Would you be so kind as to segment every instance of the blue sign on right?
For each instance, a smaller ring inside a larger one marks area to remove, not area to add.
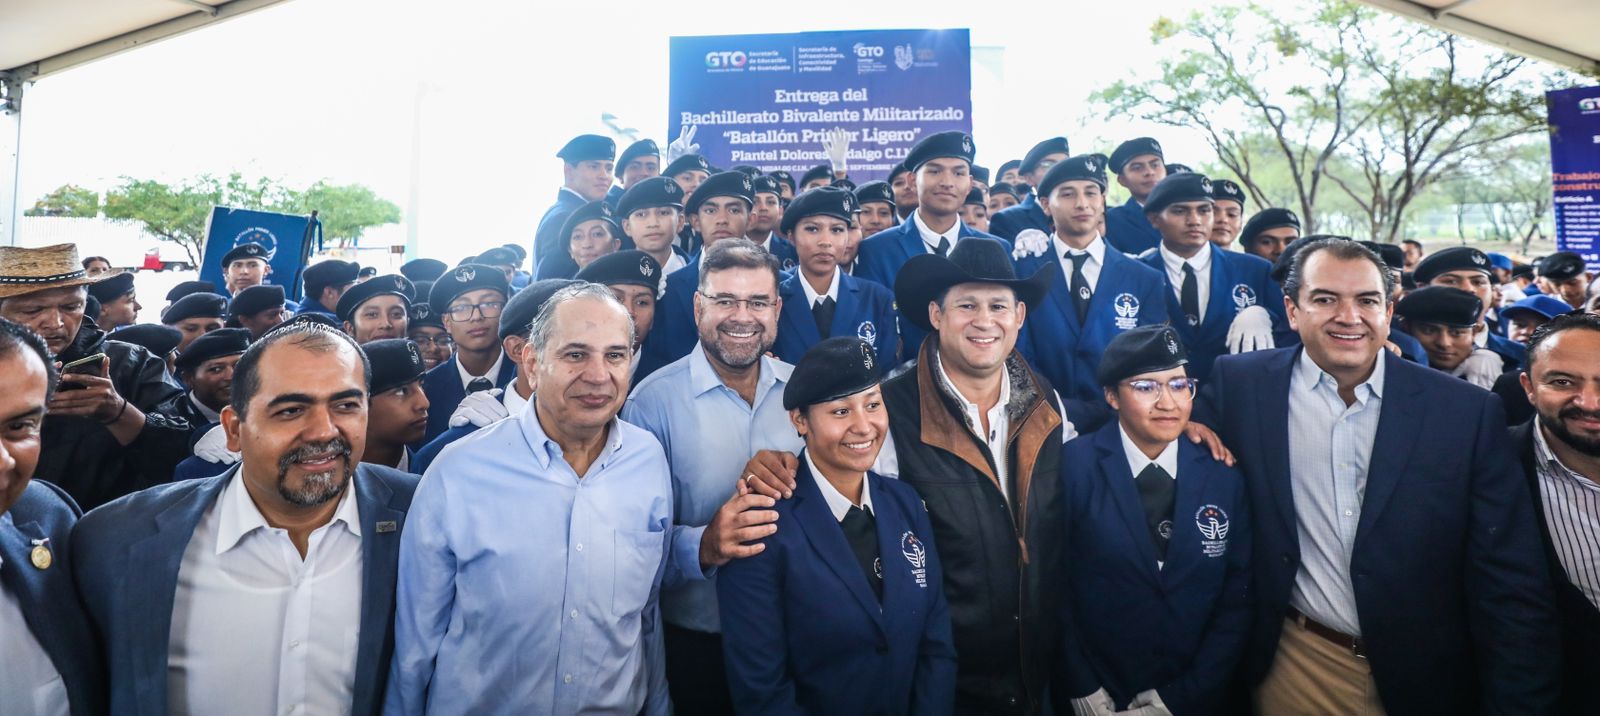
[[[1557,249],[1575,252],[1584,258],[1591,272],[1600,271],[1600,86],[1547,92],[1547,97],[1552,166],[1552,181]]]
[[[947,130],[971,131],[971,56],[968,30],[948,30],[874,30],[670,38],[669,137],[693,127],[700,152],[713,166],[753,165],[764,171],[784,170],[798,176],[807,169],[830,161],[823,142],[829,131],[847,131],[849,176],[855,183],[884,178],[921,136]]]

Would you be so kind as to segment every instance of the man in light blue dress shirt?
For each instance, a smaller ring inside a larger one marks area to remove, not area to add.
[[[775,338],[780,309],[778,260],[748,239],[734,238],[712,243],[702,260],[694,310],[700,343],[685,357],[653,373],[638,385],[623,412],[624,419],[653,433],[660,440],[671,466],[674,512],[669,578],[661,599],[667,634],[667,661],[674,705],[681,714],[732,714],[723,663],[715,583],[701,572],[760,551],[761,545],[743,545],[775,532],[772,498],[746,492],[743,467],[758,450],[798,451],[803,444],[783,407],[782,396],[793,366],[766,356]]]
[[[486,714],[669,713],[658,596],[666,566],[673,505],[667,462],[660,445],[648,432],[616,419],[629,383],[633,328],[628,312],[603,285],[583,284],[558,291],[533,319],[530,349],[523,352],[520,369],[537,377],[538,392],[522,412],[463,438],[442,451],[423,476],[402,542],[398,583],[395,653],[386,706],[387,714]]]

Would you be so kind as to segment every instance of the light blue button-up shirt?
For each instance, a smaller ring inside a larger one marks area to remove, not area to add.
[[[386,702],[386,714],[488,714],[669,713],[658,597],[666,563],[671,514],[671,485],[664,453],[649,432],[613,419],[605,448],[581,478],[564,459],[561,447],[544,433],[532,402],[520,413],[461,439],[441,452],[420,482],[406,519],[400,551],[394,656]]]
[[[1309,618],[1352,636],[1361,636],[1350,566],[1375,439],[1381,413],[1385,362],[1381,354],[1370,377],[1355,388],[1355,402],[1347,406],[1339,395],[1337,379],[1325,372],[1303,350],[1290,382],[1288,440],[1291,480],[1301,561],[1290,596],[1290,604]]]
[[[714,574],[702,575],[699,566],[699,550],[703,532],[718,510],[734,493],[743,468],[756,451],[767,449],[799,453],[803,445],[782,405],[782,393],[794,367],[771,357],[762,357],[753,406],[723,383],[698,344],[687,356],[653,373],[635,388],[622,413],[622,418],[653,433],[664,448],[671,467],[675,521],[672,531],[671,562],[661,601],[666,621],[676,626],[714,634],[720,631]]]

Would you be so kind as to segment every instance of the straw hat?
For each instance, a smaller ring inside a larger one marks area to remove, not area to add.
[[[109,278],[112,274],[88,277],[81,263],[75,244],[59,244],[36,248],[26,248],[0,245],[0,298],[14,297],[47,289],[87,285]]]

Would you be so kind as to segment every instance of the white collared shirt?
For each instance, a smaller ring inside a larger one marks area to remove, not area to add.
[[[983,425],[983,413],[978,405],[965,397],[951,380],[939,361],[937,365],[939,378],[950,387],[960,403],[967,423],[977,437],[986,444],[994,463],[997,481],[1003,494],[1009,499],[1009,471],[1008,458],[1009,416],[1007,410],[1010,397],[1010,383],[1009,368],[1002,372],[1000,395],[996,403],[987,413],[989,431],[987,435],[978,434]]]
[[[219,412],[211,409],[198,399],[199,398],[190,390],[188,397],[193,405],[195,406],[202,416],[212,423],[220,423],[220,416]]]
[[[1535,450],[1535,469],[1539,487],[1539,500],[1557,557],[1567,580],[1577,588],[1591,604],[1600,605],[1600,485],[1564,465],[1552,451],[1543,433],[1542,419],[1537,418],[1533,427]]]
[[[799,276],[799,282],[806,296],[808,308],[815,308],[817,303],[824,296],[834,299],[836,305],[841,281],[840,277],[841,273],[836,265],[831,282],[825,294],[818,294],[804,276]]]
[[[682,255],[675,251],[672,251],[670,257],[663,265],[662,270],[663,276],[668,275],[686,266],[687,262]],[[663,295],[666,287],[666,283],[663,279],[661,286],[659,295]]]
[[[359,511],[353,484],[348,484],[329,522],[311,532],[303,560],[286,530],[270,527],[247,491],[241,472],[236,472],[197,525],[181,560],[174,598],[166,674],[170,713],[272,715],[288,713],[349,714],[352,704],[361,614],[363,565]]]
[[[772,238],[775,233],[769,230],[766,235],[762,240],[753,242],[770,252],[772,249]]]
[[[468,390],[471,382],[477,378],[486,378],[494,384],[505,359],[505,354],[503,350],[499,352],[495,361],[489,368],[483,376],[474,376],[469,373],[461,361],[458,355],[457,360],[458,373],[460,377],[464,391]]]
[[[516,389],[516,380],[513,380],[506,388],[503,393],[501,402],[506,408],[509,415],[516,415],[523,411],[530,401],[520,395]]]
[[[1185,259],[1168,250],[1163,243],[1158,248],[1172,289],[1181,302],[1182,288],[1184,279],[1183,264],[1188,263],[1195,273],[1197,285],[1199,317],[1203,320],[1208,307],[1210,290],[1210,271],[1212,260],[1210,245],[1203,247],[1192,257]]]
[[[1068,255],[1087,253],[1089,257],[1084,263],[1081,271],[1091,291],[1096,289],[1099,274],[1103,265],[1106,247],[1103,237],[1097,236],[1081,251],[1070,247],[1058,236],[1052,236],[1065,280],[1065,285],[1070,288],[1073,269],[1073,264]]]
[[[1159,466],[1172,478],[1176,480],[1178,476],[1178,444],[1176,440],[1169,443],[1156,458],[1151,459],[1134,443],[1123,427],[1119,425],[1119,433],[1126,458],[1135,480],[1144,469],[1153,463]]]
[[[949,229],[942,233],[936,232],[930,228],[921,218],[921,213],[920,209],[913,211],[911,218],[922,239],[926,253],[935,254],[941,238],[948,240],[948,248],[952,250],[959,238],[959,233],[962,223],[958,218],[954,221]]]
[[[807,450],[803,454],[810,472],[831,512],[837,521],[842,522],[851,507],[859,506],[870,515],[875,514],[872,505],[868,481],[864,474],[862,479],[861,498],[859,504],[853,502],[837,490],[818,468]]]
[[[0,694],[4,695],[0,705],[0,713],[28,714],[38,716],[67,716],[69,712],[68,696],[63,678],[27,623],[17,596],[0,582],[0,639],[4,640],[6,651],[4,668],[0,668]],[[0,558],[0,570],[26,568],[7,564]],[[11,515],[4,515],[1,519],[11,521]]]

